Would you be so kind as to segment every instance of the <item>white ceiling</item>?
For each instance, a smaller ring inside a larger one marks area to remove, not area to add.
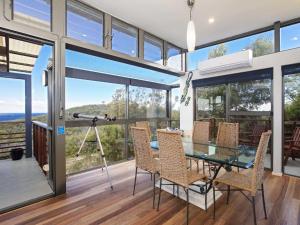
[[[195,0],[195,5],[193,11],[193,17],[196,27],[196,45],[200,45],[246,32],[271,25],[276,21],[286,21],[300,16],[300,0],[206,0]],[[90,5],[151,33],[181,47],[186,48],[186,28],[189,16],[189,10],[185,0],[81,0]],[[214,17],[215,21],[212,25],[207,22],[210,17]]]

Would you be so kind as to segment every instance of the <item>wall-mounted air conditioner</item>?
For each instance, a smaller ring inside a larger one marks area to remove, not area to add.
[[[251,67],[253,62],[253,55],[252,50],[246,50],[244,51],[243,51],[215,58],[209,59],[208,60],[199,62],[198,67],[199,73],[202,74],[208,74],[223,71],[241,68],[247,67]]]

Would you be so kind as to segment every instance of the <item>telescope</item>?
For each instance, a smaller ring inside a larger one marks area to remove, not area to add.
[[[73,113],[73,117],[79,119],[79,118],[84,119],[88,119],[93,121],[94,122],[98,121],[99,120],[112,121],[116,121],[116,117],[115,116],[113,117],[109,117],[108,114],[104,114],[104,116],[97,116],[87,115],[80,113]]]

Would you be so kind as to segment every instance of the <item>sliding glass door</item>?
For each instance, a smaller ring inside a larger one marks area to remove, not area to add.
[[[211,78],[195,81],[193,84],[195,88],[195,103],[196,109],[195,120],[206,120],[210,119],[212,126],[211,133],[212,141],[216,138],[219,122],[225,121],[230,122],[237,122],[240,126],[240,134],[239,139],[241,144],[256,146],[258,145],[261,133],[264,131],[272,129],[272,72],[271,70],[266,73],[266,71],[252,71],[251,74],[246,73],[224,76],[217,78]],[[265,163],[265,168],[271,168],[272,149],[271,143],[267,153],[267,159]]]
[[[284,116],[283,135],[284,133],[283,142],[283,172],[289,175],[300,176],[300,66],[295,65],[295,66],[290,68],[290,70],[283,68],[284,101]]]

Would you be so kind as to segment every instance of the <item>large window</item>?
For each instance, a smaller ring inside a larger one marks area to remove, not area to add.
[[[156,118],[160,117],[164,118],[167,116],[166,111],[166,91],[164,90],[140,87],[130,86],[129,97],[129,114],[130,118]]]
[[[112,49],[119,52],[135,57],[138,56],[138,29],[135,28],[121,21],[114,18],[112,20]]]
[[[71,0],[67,0],[67,36],[89,43],[97,45],[103,45],[103,13],[89,7],[77,1]]]
[[[163,64],[163,41],[157,38],[145,33],[144,38],[144,59],[149,61],[154,62],[161,64]]]
[[[66,121],[73,121],[73,113],[82,113],[88,115],[104,116],[104,114],[108,114],[111,116],[115,116],[119,119],[125,119],[125,85],[107,83],[71,78],[66,78]],[[103,165],[95,142],[96,138],[94,133],[91,133],[88,137],[88,141],[80,155],[76,158],[76,154],[85,135],[88,127],[67,127],[66,144],[66,163],[67,173],[73,173],[92,168]],[[106,158],[110,164],[111,163],[125,159],[125,142],[124,138],[125,130],[125,125],[110,124],[112,125],[98,126],[97,128],[99,132]]]
[[[181,49],[174,46],[170,44],[168,44],[167,47],[167,66],[168,66],[174,69],[181,70],[182,70],[182,58]]]
[[[249,74],[243,74],[213,78],[203,79],[198,82],[194,81],[196,96],[196,110],[196,120],[210,120],[212,123],[211,135],[212,139],[216,138],[219,122],[226,121],[239,123],[239,134],[240,144],[258,146],[260,136],[263,131],[272,129],[272,86],[271,71],[264,70],[266,71],[258,72],[254,71]],[[267,159],[265,162],[265,167],[271,168],[271,158],[272,151],[271,143],[267,153]],[[263,77],[259,77],[260,72]],[[244,80],[247,75],[249,78]]]
[[[196,70],[199,61],[203,61],[212,58],[214,58],[233,53],[249,49],[252,49],[254,58],[256,57],[272,53],[274,52],[274,30],[266,32],[231,41],[217,45],[212,46],[196,50],[196,51],[187,54],[188,60],[188,70]]]
[[[283,155],[282,153],[283,159],[283,164],[285,173],[290,175],[299,176],[300,172],[300,146],[299,133],[296,132],[300,129],[300,75],[299,71],[294,73],[285,75],[283,79],[284,83],[284,132]]]
[[[19,22],[21,22],[27,25],[33,26],[41,29],[50,31],[51,27],[51,0],[13,0],[13,19]]]
[[[281,36],[280,40],[281,40],[280,46],[280,50],[286,50],[294,48],[300,47],[300,23],[298,23],[296,24],[284,27],[281,28]]]

